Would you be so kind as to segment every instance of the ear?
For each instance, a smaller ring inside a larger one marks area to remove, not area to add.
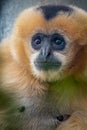
[[[75,7],[75,12],[74,19],[76,23],[77,29],[77,35],[79,40],[79,44],[82,45],[87,45],[87,12],[85,10]],[[75,35],[76,35],[76,34],[75,33]]]

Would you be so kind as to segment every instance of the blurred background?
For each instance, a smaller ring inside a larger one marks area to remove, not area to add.
[[[1,40],[6,37],[10,35],[11,31],[12,30],[15,19],[20,12],[26,8],[30,7],[30,6],[39,4],[43,3],[41,4],[46,3],[51,3],[64,4],[68,4],[75,5],[84,9],[87,10],[87,0],[0,0],[0,40]]]

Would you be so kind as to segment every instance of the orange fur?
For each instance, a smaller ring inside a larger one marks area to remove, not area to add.
[[[79,91],[79,98],[78,95],[75,95],[74,100],[72,103],[70,99],[69,102],[65,103],[65,104],[69,104],[66,106],[67,112],[71,113],[71,117],[66,121],[59,126],[58,126],[57,130],[86,130],[87,126],[87,97],[85,93],[85,89],[87,92],[86,86],[87,88],[87,81],[84,81],[86,77],[85,76],[85,71],[87,71],[87,20],[87,16],[86,12],[81,11],[76,8],[75,12],[69,17],[67,17],[67,14],[61,14],[53,19],[49,21],[48,21],[43,17],[42,12],[38,11],[37,12],[35,8],[29,10],[25,10],[18,18],[13,29],[13,32],[10,38],[4,40],[0,46],[0,86],[2,90],[7,92],[8,93],[12,94],[11,97],[12,97],[16,100],[16,104],[20,104],[21,97],[27,98],[28,97],[32,99],[33,98],[37,99],[38,97],[39,101],[43,107],[44,101],[41,100],[46,96],[44,96],[46,92],[50,89],[50,83],[44,81],[35,77],[32,72],[32,67],[30,64],[30,59],[31,55],[35,52],[30,45],[33,34],[39,30],[43,32],[50,33],[54,30],[56,30],[69,38],[71,42],[71,47],[67,55],[67,60],[71,58],[72,59],[65,70],[65,74],[66,73],[71,76],[71,75],[75,76],[75,78],[79,80],[79,79],[83,81],[82,82],[86,83],[85,87],[84,87],[77,91]],[[63,104],[65,100],[60,103],[61,107],[59,105],[59,111],[64,113],[65,111],[63,107],[65,105]],[[0,130],[4,130],[0,126]],[[56,100],[58,101],[60,101],[60,99]],[[55,100],[53,102],[57,101]],[[25,123],[26,125],[26,120]]]

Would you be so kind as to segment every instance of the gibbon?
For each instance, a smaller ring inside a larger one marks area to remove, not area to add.
[[[12,33],[8,38],[4,39],[0,45],[0,130],[87,130],[87,12],[77,7],[64,5],[43,5],[39,6],[35,6],[24,10],[18,17],[15,22]]]

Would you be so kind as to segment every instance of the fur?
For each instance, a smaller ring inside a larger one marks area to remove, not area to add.
[[[0,100],[0,102],[6,102],[4,103],[0,103],[0,130],[30,130],[56,130],[54,129],[61,130],[87,130],[87,73],[86,75],[87,69],[87,12],[80,9],[76,7],[70,6],[74,11],[69,15],[65,12],[60,11],[60,13],[51,19],[48,20],[44,17],[42,12],[35,7],[30,8],[25,10],[20,14],[15,23],[12,34],[10,37],[2,41],[2,44],[0,44],[0,95],[2,92],[2,97]],[[46,72],[37,70],[34,65],[34,61],[37,57],[39,53],[31,47],[31,40],[33,35],[38,31],[43,32],[49,34],[55,31],[61,33],[64,37],[67,45],[64,51],[54,52],[55,57],[62,61],[62,65],[60,69],[55,71],[50,71]],[[69,113],[70,117],[66,121],[62,122],[58,121],[57,118],[60,114],[64,115]]]

